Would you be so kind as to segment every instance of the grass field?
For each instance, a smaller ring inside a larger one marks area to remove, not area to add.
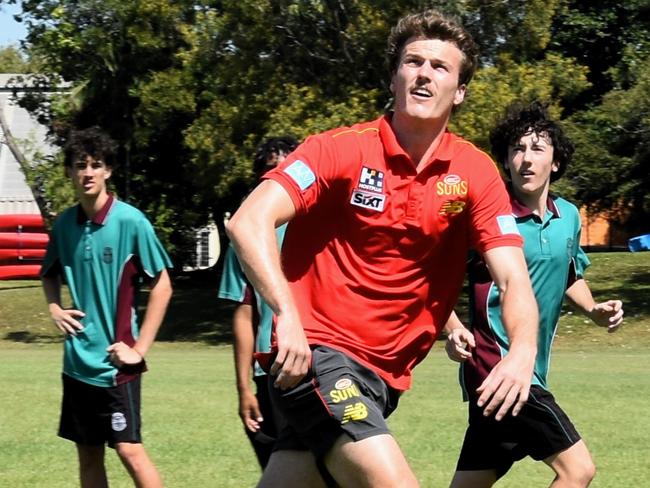
[[[253,487],[258,477],[258,469],[237,417],[228,320],[231,310],[215,299],[216,280],[206,276],[203,280],[177,280],[173,306],[149,359],[150,371],[145,375],[143,405],[145,442],[169,487]],[[561,320],[551,375],[551,387],[558,400],[572,418],[593,453],[599,471],[592,486],[602,488],[647,486],[650,479],[650,421],[647,404],[650,389],[650,307],[650,253],[600,253],[590,255],[593,264],[588,277],[597,297],[604,299],[618,296],[624,299],[627,318],[624,328],[615,335],[585,324],[582,318],[568,312]],[[56,437],[60,395],[61,340],[47,316],[39,285],[29,281],[0,282],[0,384],[4,392],[0,400],[0,487],[67,487],[77,485],[76,456],[73,445]],[[446,487],[452,474],[466,422],[465,405],[460,401],[455,365],[447,360],[439,343],[425,361],[415,370],[414,388],[404,396],[389,423],[424,487]],[[498,487],[525,487],[548,486],[550,471],[539,463],[519,462]],[[111,451],[108,456],[109,476],[113,487],[131,487],[130,480]]]

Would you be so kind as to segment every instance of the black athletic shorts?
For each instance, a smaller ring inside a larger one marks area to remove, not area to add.
[[[274,450],[311,450],[319,462],[339,437],[344,433],[356,441],[377,435],[389,433],[385,420],[396,408],[400,392],[391,388],[375,373],[341,352],[324,346],[315,346],[312,351],[312,366],[307,376],[295,387],[289,390],[282,390],[271,385],[275,378],[269,375],[272,403],[282,416],[285,424],[279,434]]]
[[[486,418],[483,414],[483,409],[476,406],[475,399],[469,402],[469,423],[457,465],[458,471],[496,470],[497,479],[504,475],[515,462],[527,456],[539,461],[567,449],[580,440],[580,436],[566,414],[559,406],[551,393],[538,386],[532,385],[527,402],[515,418],[510,413],[499,421],[494,420],[494,414]]]
[[[82,382],[62,373],[63,389],[63,398],[58,436],[79,444],[92,446],[107,443],[111,447],[120,442],[141,443],[141,420],[140,416],[141,398],[141,381],[140,376],[126,383],[113,387],[99,387]]]

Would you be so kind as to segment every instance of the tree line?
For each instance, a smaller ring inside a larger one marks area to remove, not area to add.
[[[69,127],[101,126],[120,142],[122,164],[114,173],[115,192],[147,212],[172,252],[180,256],[191,246],[193,231],[212,218],[220,225],[223,212],[234,210],[252,183],[251,161],[255,146],[267,136],[290,134],[302,139],[311,133],[375,117],[391,104],[384,52],[389,29],[403,13],[429,7],[459,16],[481,47],[480,67],[469,87],[468,96],[450,127],[486,150],[489,130],[510,102],[540,99],[548,103],[552,114],[562,120],[576,145],[577,152],[560,189],[574,201],[594,211],[615,212],[616,218],[631,231],[650,231],[650,173],[645,168],[650,156],[650,4],[644,0],[456,0],[442,1],[384,0],[23,0],[19,18],[29,32],[18,54],[12,46],[0,50],[0,71],[35,72],[30,81],[43,89],[27,93],[19,102],[49,127],[53,141],[61,143]],[[41,158],[29,165],[29,179],[36,182],[55,212],[68,203],[69,193],[63,195],[60,162],[55,158]],[[54,98],[44,89],[65,83],[70,89]],[[0,0],[0,7],[17,0]]]

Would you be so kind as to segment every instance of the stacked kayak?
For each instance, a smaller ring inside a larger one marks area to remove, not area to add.
[[[42,217],[38,214],[0,214],[0,279],[8,280],[13,279],[34,279],[38,278],[41,265],[49,239]]]

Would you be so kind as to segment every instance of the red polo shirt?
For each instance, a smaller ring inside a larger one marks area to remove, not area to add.
[[[309,343],[326,345],[345,352],[376,372],[393,388],[404,391],[410,387],[412,368],[426,356],[457,300],[462,284],[468,250],[474,248],[483,251],[499,246],[521,246],[505,187],[493,161],[470,143],[448,132],[430,161],[418,172],[414,163],[397,142],[390,124],[390,115],[374,121],[337,129],[308,138],[279,166],[264,176],[281,184],[292,198],[297,214],[288,227],[282,250],[282,261]]]

